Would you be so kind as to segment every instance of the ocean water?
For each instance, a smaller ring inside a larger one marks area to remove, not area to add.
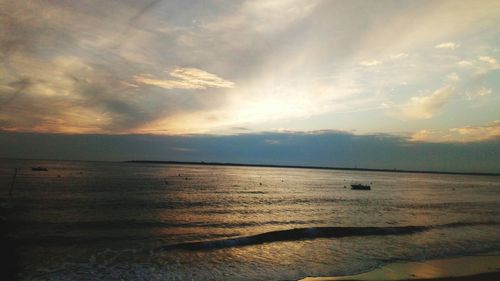
[[[309,276],[324,276],[354,274],[370,270],[388,263],[483,254],[500,251],[500,177],[274,168],[60,161],[10,160],[0,160],[0,195],[9,227],[9,237],[15,242],[21,268],[19,275],[22,280],[296,280]],[[372,183],[372,191],[353,191],[348,187],[353,182]],[[15,167],[19,168],[12,199],[7,196]],[[30,170],[32,166],[48,167],[48,172]]]

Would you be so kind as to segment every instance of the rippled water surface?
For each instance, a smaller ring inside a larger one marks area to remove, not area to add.
[[[17,242],[22,279],[59,280],[91,279],[96,280],[140,279],[146,280],[294,280],[309,276],[338,275],[358,273],[391,262],[480,254],[500,250],[500,177],[495,177],[274,168],[86,162],[16,160],[0,160],[0,184],[3,188],[1,197],[9,224],[10,237]],[[372,183],[372,191],[355,191],[348,188],[352,182]],[[7,195],[15,167],[19,168],[12,200]],[[48,167],[48,172],[30,170],[32,166]]]

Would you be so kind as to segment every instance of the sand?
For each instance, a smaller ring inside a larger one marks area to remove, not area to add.
[[[375,270],[360,274],[348,276],[328,277],[309,277],[300,281],[312,281],[355,280],[363,281],[370,280],[374,281],[379,280],[438,280],[442,281],[449,280],[459,281],[470,280],[500,280],[500,256],[494,255],[486,256],[472,256],[449,259],[432,260],[419,262],[399,263],[390,264],[381,268]]]

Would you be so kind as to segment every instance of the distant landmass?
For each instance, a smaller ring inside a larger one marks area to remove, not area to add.
[[[462,175],[492,176],[500,176],[500,173],[465,172],[438,171],[420,170],[411,170],[389,169],[358,168],[342,167],[316,166],[287,165],[259,164],[228,163],[220,162],[208,162],[200,161],[202,162],[180,161],[163,161],[141,160],[131,160],[129,161],[123,161],[129,163],[137,163],[160,164],[171,164],[194,165],[228,166],[236,166],[259,167],[287,168],[317,169],[332,170],[362,171],[381,172],[413,173],[439,174]]]

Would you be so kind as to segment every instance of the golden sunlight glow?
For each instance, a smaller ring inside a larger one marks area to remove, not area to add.
[[[300,123],[300,130],[331,129],[346,129],[364,133],[379,132],[401,134],[422,141],[429,139],[482,140],[478,133],[450,128],[463,128],[472,124],[483,126],[497,119],[499,81],[492,78],[500,68],[497,35],[500,1],[436,2],[417,3],[418,9],[408,9],[407,5],[397,5],[390,9],[382,5],[369,5],[366,11],[349,2],[281,0],[240,1],[229,5],[215,2],[200,10],[192,3],[184,5],[193,8],[189,14],[181,15],[160,0],[128,5],[114,2],[81,9],[87,4],[30,2],[21,9],[10,0],[2,6],[7,24],[0,25],[0,93],[0,130],[47,132],[184,134],[189,133],[224,133],[234,127],[250,127],[257,130],[271,130],[277,127],[292,127]],[[432,120],[447,130],[446,135],[436,137],[426,120]],[[116,12],[113,17],[96,17],[92,10],[109,9]],[[454,113],[478,117],[467,121],[463,118],[453,118]]]

